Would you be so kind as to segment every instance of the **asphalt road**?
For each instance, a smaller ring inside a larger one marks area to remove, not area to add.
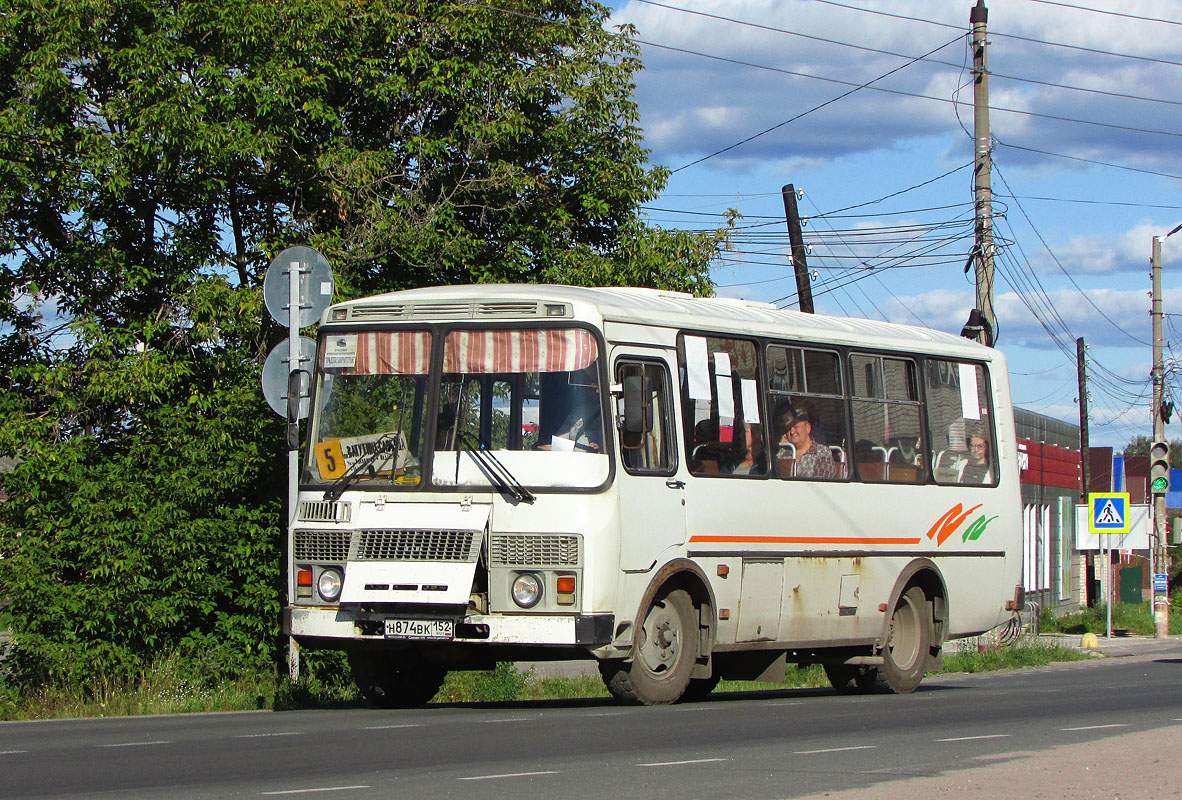
[[[1182,741],[1182,649],[1013,672],[930,678],[910,696],[839,696],[826,689],[715,695],[703,702],[657,708],[625,707],[602,701],[437,707],[408,711],[344,710],[221,714],[0,724],[0,797],[219,798],[223,797],[456,798],[507,799],[536,796],[643,796],[647,798],[786,798],[876,786],[881,792],[884,783],[978,768],[1004,769],[1012,754],[1075,746],[1150,732]]]

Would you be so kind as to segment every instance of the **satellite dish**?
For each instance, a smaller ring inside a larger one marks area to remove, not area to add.
[[[303,328],[316,322],[332,300],[334,285],[332,270],[324,256],[314,249],[306,246],[293,246],[284,250],[272,260],[265,275],[263,287],[265,303],[270,314],[279,324],[285,327],[289,325],[288,309],[290,302],[289,272],[293,263],[299,264],[299,327]]]
[[[288,416],[288,387],[290,372],[294,369],[300,370],[300,401],[298,418],[303,419],[308,416],[311,384],[311,372],[316,353],[316,342],[308,337],[300,337],[300,363],[294,367],[289,365],[289,342],[285,340],[280,342],[270,351],[263,366],[261,383],[263,392],[269,406],[278,414],[284,417]]]

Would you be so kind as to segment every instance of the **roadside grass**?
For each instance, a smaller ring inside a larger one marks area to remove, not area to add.
[[[1039,627],[1042,632],[1055,632],[1081,635],[1089,632],[1101,635],[1107,632],[1107,606],[1097,605],[1072,614],[1059,617],[1053,616],[1045,609],[1039,619]],[[1137,635],[1154,636],[1154,623],[1153,612],[1150,601],[1137,604],[1115,604],[1112,609],[1112,627],[1114,632],[1121,631]],[[1182,590],[1172,595],[1169,619],[1169,634],[1182,634]]]
[[[281,710],[359,706],[364,705],[339,654],[310,652],[305,658],[302,679],[294,684],[277,674],[246,675],[227,681],[203,681],[192,678],[179,656],[164,657],[135,680],[104,682],[87,690],[77,687],[47,687],[20,697],[0,679],[0,720],[21,720],[258,710]],[[524,671],[505,661],[490,671],[451,671],[432,704],[494,703],[609,698],[597,673],[570,677],[538,676],[532,669]],[[1089,658],[1077,649],[1026,637],[1011,646],[945,654],[942,674],[1006,670]],[[716,694],[829,687],[822,666],[798,667],[790,664],[780,682],[722,681],[715,690]]]

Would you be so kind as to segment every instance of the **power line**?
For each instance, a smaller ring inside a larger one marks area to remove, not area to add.
[[[906,68],[925,56],[919,56],[861,85],[834,79],[821,79],[826,81],[854,87],[850,90],[826,101],[791,118],[729,146],[702,157],[671,171],[675,173],[727,152],[823,108],[864,88],[875,88],[872,84]],[[772,70],[809,78],[807,74],[736,61],[687,50],[636,40],[640,43],[681,52],[753,67]],[[961,36],[930,51],[926,55],[932,54],[960,40]]]
[[[1141,56],[1097,49],[1012,34],[1008,34],[990,30],[989,35],[993,37],[1003,37],[1027,42],[1097,54],[1176,66],[1182,66],[1182,62],[1145,56]],[[816,2],[859,12],[959,30],[963,30],[963,26],[917,17],[913,17],[872,9],[864,8],[830,0],[810,0]]]
[[[706,18],[765,31],[797,37],[865,52],[905,59],[915,59],[932,64],[960,68],[964,66],[955,62],[921,56],[917,57],[904,53],[861,45],[834,39],[691,9],[682,8],[653,0],[633,0],[636,2],[677,12]],[[1095,94],[1117,98],[1174,105],[1182,105],[1182,101],[1165,99],[1072,85],[1000,73],[990,70],[990,78],[1031,84],[1066,90]]]
[[[1032,2],[1061,7],[1076,10],[1137,20],[1161,23],[1173,25],[1182,26],[1182,22],[1177,21],[1131,14],[1076,5],[1055,0],[1029,0]]]
[[[1122,170],[1168,178],[1182,180],[1182,175],[1167,173],[1092,159],[1075,156],[1029,147],[1009,143],[994,137],[994,141],[997,146],[1006,147],[1011,149],[1045,155]]]

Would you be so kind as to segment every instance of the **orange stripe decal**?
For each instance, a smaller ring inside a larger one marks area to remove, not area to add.
[[[690,543],[757,543],[780,544],[887,544],[914,545],[920,542],[921,538],[883,537],[818,537],[752,536],[699,535],[690,538]]]

